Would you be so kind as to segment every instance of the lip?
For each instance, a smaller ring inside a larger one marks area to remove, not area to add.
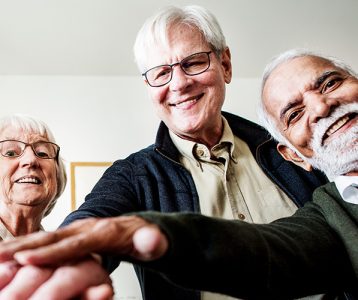
[[[34,184],[38,185],[42,183],[42,182],[39,177],[32,175],[25,175],[15,180],[15,183],[22,184]]]
[[[337,121],[330,125],[323,136],[322,141],[322,145],[326,143],[329,140],[335,135],[351,127],[358,119],[358,113],[354,112],[355,113],[349,113],[339,118]]]
[[[190,107],[194,104],[196,103],[203,97],[204,93],[201,93],[201,94],[187,98],[186,99],[177,101],[173,103],[170,103],[169,106],[171,106],[179,108],[186,108]]]

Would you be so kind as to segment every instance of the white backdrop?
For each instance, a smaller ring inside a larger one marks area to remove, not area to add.
[[[0,76],[0,102],[1,106],[0,117],[10,114],[19,113],[29,114],[46,122],[53,132],[58,143],[61,147],[61,154],[64,159],[68,174],[68,183],[64,193],[60,198],[51,214],[43,220],[43,225],[46,230],[54,230],[71,210],[70,171],[70,162],[88,162],[111,161],[124,157],[154,142],[159,121],[154,114],[151,103],[146,94],[146,89],[140,77],[81,77],[59,76]],[[235,78],[228,87],[224,110],[239,114],[249,119],[256,120],[256,104],[259,98],[259,79],[243,79]],[[117,290],[116,299],[127,300],[141,300],[140,289],[130,264],[122,264],[112,275]],[[87,185],[82,182],[79,185],[83,195],[90,191],[94,181],[92,177]],[[84,199],[76,199],[80,202]]]
[[[0,76],[0,102],[1,106],[0,117],[14,113],[22,113],[31,115],[44,121],[50,126],[61,149],[61,154],[64,159],[68,172],[70,162],[77,161],[113,161],[126,156],[154,142],[159,121],[155,115],[150,101],[147,96],[145,87],[141,79],[136,77],[79,77],[57,76]],[[245,79],[235,78],[232,83],[228,85],[226,101],[224,109],[256,121],[256,104],[259,98],[259,79]],[[44,219],[43,225],[48,230],[54,230],[70,211],[70,186],[69,182],[63,195],[58,201],[52,213]]]

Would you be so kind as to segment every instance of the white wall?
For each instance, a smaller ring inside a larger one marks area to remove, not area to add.
[[[0,117],[10,114],[19,113],[29,114],[46,122],[53,132],[58,143],[61,147],[61,154],[64,159],[68,174],[68,183],[64,193],[58,200],[53,212],[42,222],[46,230],[54,230],[71,210],[70,175],[69,170],[70,162],[87,161],[113,161],[126,156],[154,142],[155,136],[159,121],[155,115],[150,102],[146,94],[146,89],[140,77],[80,77],[58,76],[0,76],[0,102],[1,106]],[[224,110],[239,114],[252,120],[256,119],[255,107],[259,97],[259,79],[241,79],[235,78],[228,87]],[[122,264],[112,275],[116,291],[116,299],[141,299],[139,286],[130,264]]]
[[[0,76],[0,100],[1,108],[0,117],[14,113],[21,113],[28,114],[41,119],[50,126],[61,149],[61,154],[65,160],[68,169],[71,161],[112,161],[121,158],[154,142],[156,132],[159,121],[155,115],[150,101],[147,96],[145,87],[140,77],[79,77],[57,76]],[[259,97],[259,79],[243,79],[235,78],[232,83],[228,85],[226,101],[224,109],[251,119],[255,120],[255,106]],[[70,189],[68,184],[63,195],[59,200],[53,212],[42,222],[47,230],[54,230],[70,211]]]

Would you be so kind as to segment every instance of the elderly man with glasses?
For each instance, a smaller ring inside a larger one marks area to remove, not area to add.
[[[235,219],[258,223],[267,223],[279,218],[292,215],[298,207],[311,200],[312,191],[328,179],[320,172],[307,172],[296,166],[285,161],[276,151],[276,144],[263,128],[249,121],[229,113],[222,112],[226,85],[230,83],[232,77],[231,54],[216,18],[206,9],[196,6],[188,6],[183,8],[167,7],[148,19],[138,33],[134,48],[137,63],[145,82],[156,113],[161,120],[155,143],[115,163],[107,170],[79,209],[68,216],[63,224],[68,224],[78,219],[93,217],[109,217],[137,211],[190,212],[227,219]],[[161,275],[136,267],[137,272],[145,299],[179,299],[223,299],[223,296],[183,289],[163,279]],[[103,256],[103,264],[109,272],[119,265],[118,257]],[[86,276],[93,275],[89,271]]]
[[[231,54],[216,18],[204,8],[195,5],[182,8],[170,7],[162,10],[147,20],[138,33],[134,47],[136,61],[147,86],[155,111],[161,121],[155,144],[114,163],[104,174],[79,210],[71,214],[63,224],[68,224],[79,218],[117,216],[128,212],[151,210],[165,212],[189,211],[227,219],[236,219],[259,223],[267,223],[279,218],[292,215],[298,207],[311,200],[312,191],[327,180],[321,173],[309,173],[283,160],[276,151],[276,145],[262,128],[252,122],[222,111],[226,85],[230,83],[232,76]],[[213,295],[182,289],[164,280],[161,276],[150,271],[136,268],[145,299],[211,299],[221,299],[219,295]],[[117,267],[120,260],[104,257],[104,264],[110,272]]]

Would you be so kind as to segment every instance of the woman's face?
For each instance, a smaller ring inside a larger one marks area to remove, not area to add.
[[[38,208],[44,211],[48,205],[53,199],[56,194],[57,190],[56,163],[56,159],[43,159],[36,156],[30,146],[26,146],[23,154],[19,157],[5,157],[0,154],[0,200],[9,207],[20,208]],[[38,134],[16,130],[11,128],[7,128],[0,133],[0,141],[7,140],[16,140],[28,143],[32,143],[40,141],[49,141],[45,138]]]

